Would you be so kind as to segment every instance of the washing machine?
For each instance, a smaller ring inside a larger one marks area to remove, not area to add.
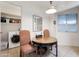
[[[20,42],[19,31],[14,31],[16,32],[9,32],[9,48],[12,48],[20,46]]]

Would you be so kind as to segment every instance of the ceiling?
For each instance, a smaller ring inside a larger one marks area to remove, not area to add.
[[[29,4],[31,4],[32,6],[32,4],[40,8],[40,10],[41,8],[43,13],[45,13],[45,9],[46,11],[48,9],[50,5],[49,1],[19,1],[15,2],[17,1],[13,1],[11,2],[7,2],[13,4],[20,6],[23,6]],[[79,6],[79,1],[56,1],[52,2],[53,4],[56,8],[58,12],[61,11],[69,9],[74,7]]]

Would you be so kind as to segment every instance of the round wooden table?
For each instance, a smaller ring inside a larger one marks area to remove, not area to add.
[[[40,46],[44,45],[45,46],[49,46],[49,44],[52,48],[52,45],[56,45],[56,56],[58,56],[58,49],[57,42],[56,38],[52,37],[48,37],[46,38],[43,37],[39,38],[33,38],[32,42],[34,43],[32,44],[40,45]]]

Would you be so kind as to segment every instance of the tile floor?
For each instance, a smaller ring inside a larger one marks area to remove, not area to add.
[[[79,47],[69,46],[59,46],[58,49],[58,57],[79,57]],[[16,48],[15,48],[3,51],[0,51],[0,57],[19,57],[20,53],[20,49],[19,51],[20,48],[18,47]],[[33,54],[27,56],[34,57],[32,56],[37,57],[55,57],[53,53],[55,53],[55,49],[54,46],[52,51],[49,51],[45,54],[41,56]],[[25,57],[27,57],[26,55]]]
[[[59,46],[58,49],[58,57],[79,57],[79,47],[69,46]],[[55,57],[55,49],[54,46],[52,52],[51,50],[49,51],[45,54],[40,56],[38,55],[32,54],[28,56],[30,56],[34,57],[32,56],[37,57]],[[25,57],[27,57],[26,55]]]
[[[79,47],[69,46],[59,46],[59,52],[58,53],[59,57],[79,57]]]
[[[20,55],[20,47],[15,47],[17,48],[13,48],[5,50],[0,51],[0,57],[19,57]]]

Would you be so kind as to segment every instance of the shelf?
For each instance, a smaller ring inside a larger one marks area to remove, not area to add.
[[[9,21],[9,23],[21,23],[21,19],[15,19],[11,18]]]
[[[1,22],[2,23],[6,23],[8,20],[8,23],[21,23],[21,16],[18,16],[5,13],[1,13],[1,19],[2,17]]]

